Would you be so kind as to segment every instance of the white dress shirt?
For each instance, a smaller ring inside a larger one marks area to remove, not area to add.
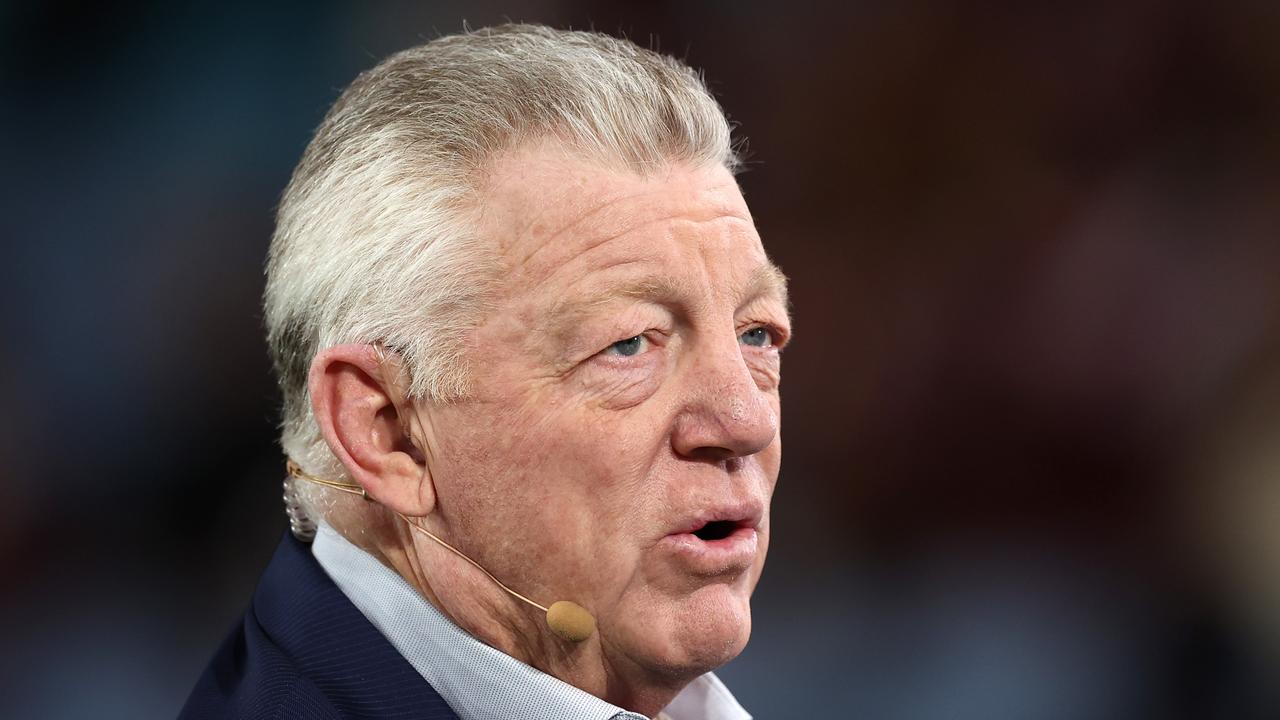
[[[450,621],[403,578],[326,525],[320,524],[311,551],[334,583],[438,693],[463,720],[647,720],[644,716],[621,709],[482,643]],[[752,720],[724,685],[710,672],[694,680],[657,716],[657,720]]]

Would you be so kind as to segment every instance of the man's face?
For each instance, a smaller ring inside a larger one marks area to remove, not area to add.
[[[779,348],[790,335],[784,287],[766,256],[736,182],[727,170],[674,167],[647,179],[564,158],[552,145],[512,153],[496,165],[488,183],[480,232],[499,246],[504,270],[495,306],[468,343],[474,391],[466,400],[425,408],[432,431],[427,452],[442,530],[496,577],[543,604],[571,599],[595,614],[602,654],[618,671],[681,675],[716,667],[740,653],[750,633],[749,599],[764,562],[769,535],[768,508],[780,464]]]

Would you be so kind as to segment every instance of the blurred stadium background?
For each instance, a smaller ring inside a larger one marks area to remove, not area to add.
[[[792,279],[798,341],[785,357],[785,464],[775,504],[773,552],[755,603],[755,635],[747,651],[721,674],[758,718],[850,717],[901,720],[1280,717],[1280,3],[1264,2],[909,3],[541,2],[6,4],[0,7],[3,352],[0,361],[0,715],[7,717],[171,717],[246,600],[285,524],[278,495],[283,463],[274,444],[275,398],[257,310],[274,205],[313,128],[344,84],[385,55],[441,34],[512,19],[622,34],[700,66],[749,145],[742,184],[768,248]]]

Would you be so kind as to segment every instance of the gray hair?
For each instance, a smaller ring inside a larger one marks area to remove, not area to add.
[[[408,376],[408,396],[446,402],[468,393],[468,371],[462,339],[482,319],[497,270],[492,245],[473,233],[485,168],[497,155],[542,138],[553,138],[575,155],[610,168],[624,168],[644,175],[673,162],[738,169],[729,123],[697,72],[677,60],[603,34],[557,30],[537,25],[512,24],[445,37],[396,54],[356,78],[328,112],[305,151],[282,197],[269,256],[264,306],[268,342],[283,396],[281,446],[307,472],[339,480],[349,477],[325,444],[312,413],[307,385],[309,366],[320,349],[343,343],[379,343],[397,349]],[[286,499],[295,533],[304,538],[315,531],[313,520],[338,502],[337,494],[309,483],[296,489],[286,480]]]

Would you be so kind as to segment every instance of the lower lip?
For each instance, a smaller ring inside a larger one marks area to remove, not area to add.
[[[660,544],[697,574],[716,575],[741,572],[751,567],[756,560],[758,535],[757,530],[747,527],[739,527],[726,537],[714,540],[704,540],[691,533],[679,533],[666,536]]]

